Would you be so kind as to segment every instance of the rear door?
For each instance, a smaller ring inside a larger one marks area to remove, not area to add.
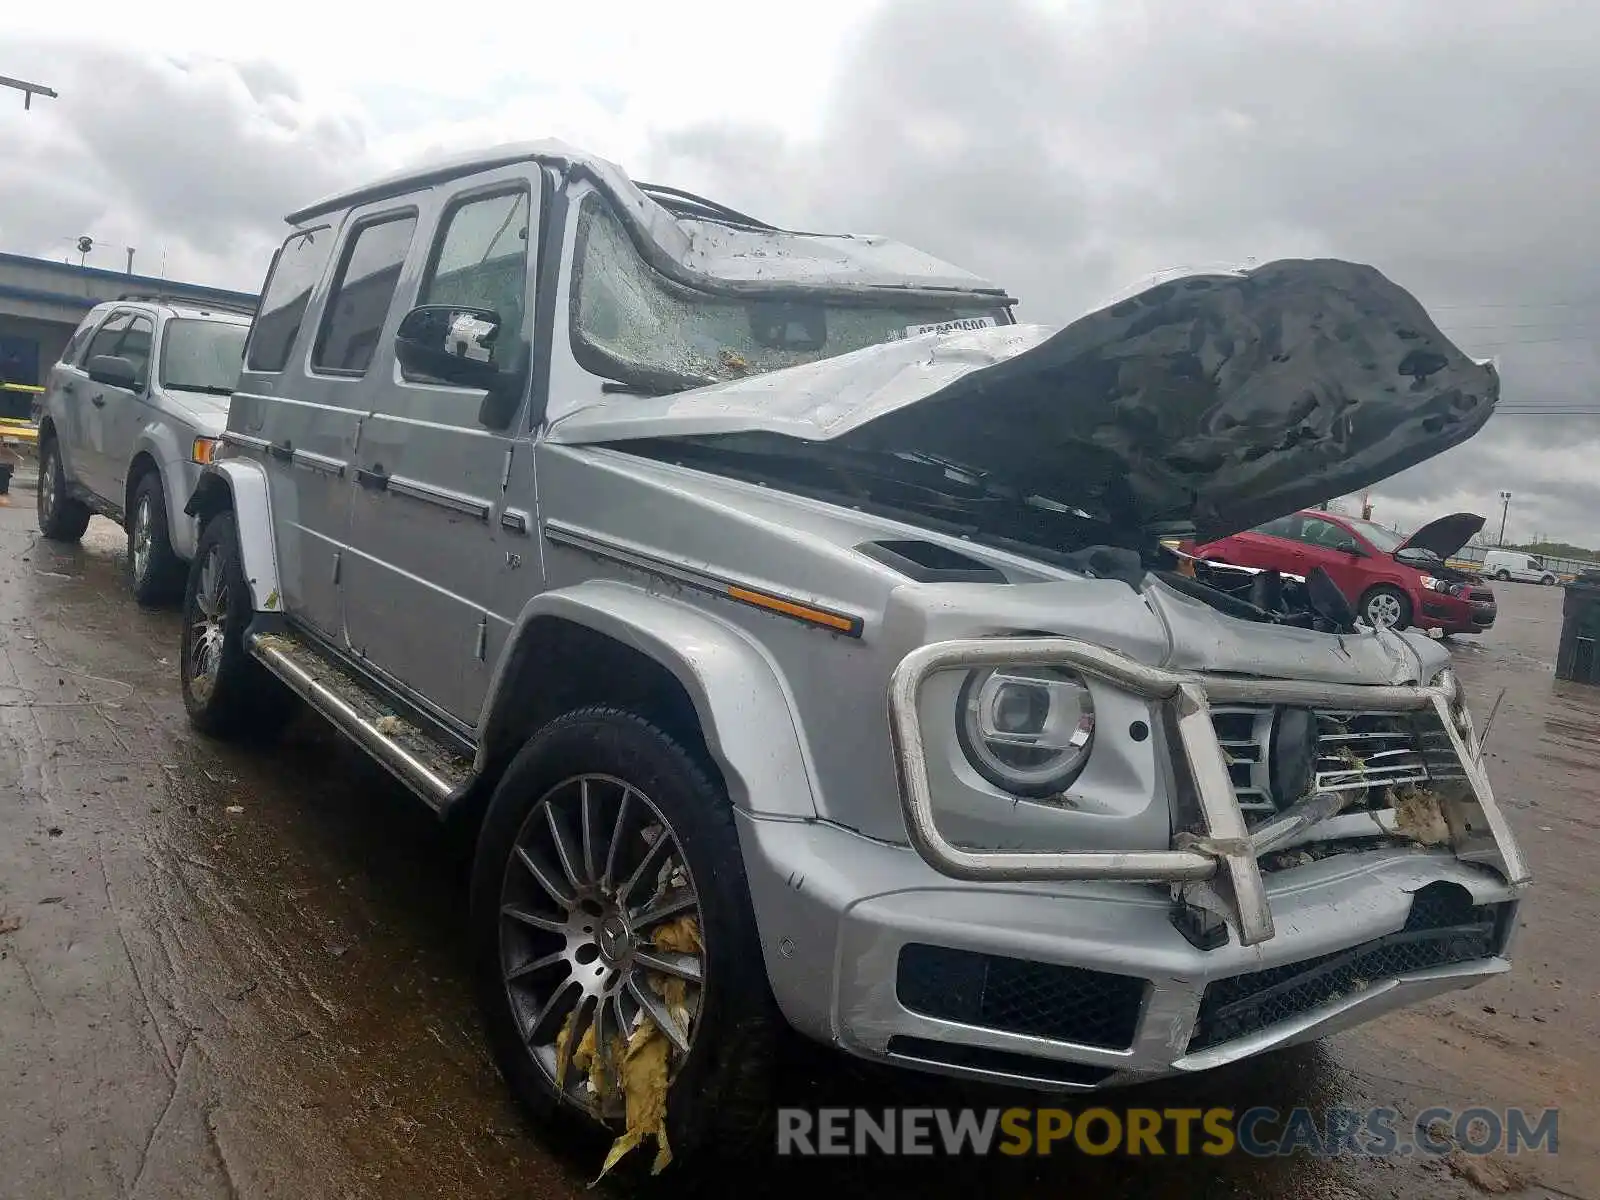
[[[82,411],[88,404],[89,379],[82,367],[90,341],[110,310],[99,308],[85,317],[50,373],[46,395],[41,398],[41,413],[49,413],[55,429],[57,444],[68,479],[77,479],[87,428]]]
[[[485,428],[478,419],[485,392],[410,374],[394,359],[393,338],[400,319],[414,304],[452,304],[496,310],[501,319],[496,353],[518,354],[531,338],[536,239],[542,198],[535,169],[527,166],[479,175],[440,196],[422,224],[433,234],[416,246],[372,359],[372,408],[362,428],[342,600],[349,643],[369,664],[466,731],[475,723],[490,679],[490,594],[502,553],[500,514],[515,452],[530,453],[520,414],[505,431]]]
[[[99,444],[95,454],[104,458],[109,490],[103,495],[120,509],[125,503],[128,467],[133,453],[133,443],[152,386],[155,322],[151,315],[141,312],[134,314],[119,341],[117,353],[134,364],[137,378],[135,389],[101,388],[104,406],[98,409]]]
[[[1299,531],[1300,518],[1296,515],[1290,515],[1228,538],[1224,544],[1223,559],[1235,565],[1298,574],[1303,560],[1303,549],[1295,539]]]
[[[331,640],[339,635],[339,618],[336,573],[339,552],[348,522],[348,463],[363,409],[359,397],[306,371],[305,335],[336,241],[335,229],[325,224],[292,232],[274,257],[246,346],[244,369],[230,404],[227,437],[248,450],[264,467],[268,480],[284,610],[300,625]]]

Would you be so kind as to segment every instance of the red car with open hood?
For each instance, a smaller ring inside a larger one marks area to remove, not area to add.
[[[1484,517],[1462,513],[1440,518],[1405,538],[1374,523],[1319,510],[1303,510],[1252,529],[1195,547],[1191,552],[1200,559],[1306,577],[1321,565],[1368,623],[1395,628],[1438,629],[1447,634],[1483,632],[1493,625],[1498,611],[1493,591],[1480,576],[1446,564],[1484,524]]]

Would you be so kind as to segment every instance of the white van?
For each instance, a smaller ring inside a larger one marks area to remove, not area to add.
[[[1517,551],[1491,550],[1486,553],[1483,574],[1497,580],[1530,582],[1549,586],[1557,583],[1557,577],[1544,563],[1539,556]]]

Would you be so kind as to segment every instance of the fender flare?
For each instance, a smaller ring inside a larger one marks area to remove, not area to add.
[[[264,467],[250,460],[231,459],[207,465],[183,510],[202,524],[214,514],[230,509],[235,513],[242,567],[250,588],[253,608],[258,612],[282,612],[282,602],[268,482]]]
[[[595,580],[532,597],[519,615],[495,670],[479,721],[478,768],[483,771],[489,750],[508,722],[514,720],[511,679],[541,635],[535,623],[551,617],[583,626],[652,659],[676,678],[692,701],[707,749],[720,768],[736,809],[755,815],[804,819],[816,818],[814,762],[795,716],[795,704],[780,670],[762,646],[737,626],[684,602],[617,581]]]

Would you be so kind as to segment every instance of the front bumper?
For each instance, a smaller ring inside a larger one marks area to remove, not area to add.
[[[1080,1090],[1197,1071],[1332,1033],[1443,992],[1467,987],[1506,971],[1518,889],[1446,853],[1399,848],[1332,857],[1274,874],[1265,893],[1279,930],[1268,944],[1198,950],[1175,929],[1163,889],[1127,883],[979,884],[954,882],[932,870],[913,849],[873,841],[835,826],[739,815],[739,834],[774,993],[788,1021],[803,1033],[861,1056],[935,1072],[1046,1090]],[[1431,931],[1406,930],[1414,902],[1424,891],[1478,911],[1492,909],[1492,936],[1458,924]]]
[[[1425,627],[1437,627],[1449,632],[1473,633],[1486,631],[1494,625],[1497,617],[1497,603],[1493,601],[1469,601],[1456,598],[1444,598],[1424,593],[1419,623]]]
[[[788,1020],[802,1031],[860,1054],[956,1074],[1050,1088],[1090,1087],[1209,1067],[1324,1034],[1505,971],[1516,901],[1531,876],[1482,770],[1475,733],[1442,687],[1331,684],[1172,672],[1145,666],[1099,646],[1057,638],[995,638],[937,643],[910,653],[894,674],[888,704],[909,846],[874,841],[830,824],[740,817],[741,843],[773,991]],[[980,850],[956,845],[938,829],[919,712],[923,684],[936,673],[1001,663],[1046,663],[1070,667],[1154,702],[1177,788],[1169,847],[1136,852]],[[1342,808],[1341,796],[1322,790],[1248,829],[1210,711],[1211,701],[1406,713],[1427,731],[1421,745],[1451,838],[1447,849],[1401,844],[1341,853],[1264,875],[1258,860]],[[1049,1019],[1022,1012],[1049,1007]]]

